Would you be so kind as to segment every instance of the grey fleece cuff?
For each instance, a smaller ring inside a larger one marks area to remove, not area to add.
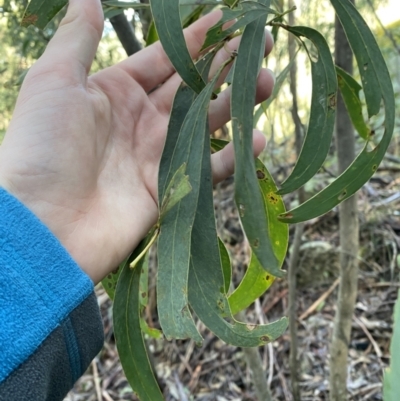
[[[91,361],[102,348],[104,338],[102,322],[95,294],[93,293],[76,308],[67,317],[45,340],[35,352],[0,384],[0,401],[20,401],[24,400],[35,401],[61,401],[72,387],[77,379],[85,372]]]

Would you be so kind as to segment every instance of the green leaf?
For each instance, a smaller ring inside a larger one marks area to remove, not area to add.
[[[173,177],[174,173],[178,167],[171,156],[175,153],[175,148],[178,148],[178,139],[180,140],[181,146],[185,146],[185,141],[183,137],[180,137],[181,128],[189,110],[197,96],[197,95],[193,90],[183,83],[182,83],[175,96],[168,126],[166,141],[160,163],[158,182],[158,197],[159,205],[162,205],[167,186]],[[215,52],[214,50],[210,52],[197,63],[197,67],[205,79],[208,75]]]
[[[140,279],[139,289],[140,299],[140,303],[143,309],[148,305],[148,286],[149,264],[149,252],[147,252],[142,263],[142,269]],[[151,239],[149,242],[150,243]]]
[[[330,148],[334,128],[337,90],[337,82],[336,73],[330,50],[324,38],[320,33],[313,29],[306,27],[296,26],[298,27],[285,27],[288,31],[299,37],[305,37],[312,41],[318,52],[318,60],[316,61],[310,57],[312,72],[312,96],[310,116],[308,130],[297,162],[291,174],[281,186],[278,194],[286,194],[294,191],[301,187],[315,175],[322,166],[325,160]]]
[[[207,5],[199,5],[199,6],[193,9],[194,10],[188,14],[183,20],[182,24],[183,28],[186,28],[198,20],[201,16],[206,6]]]
[[[195,326],[189,310],[187,296],[188,288],[188,276],[191,248],[191,234],[200,192],[200,181],[203,165],[203,149],[206,138],[209,134],[208,121],[208,108],[216,81],[222,71],[222,66],[207,87],[197,96],[187,113],[182,125],[176,142],[170,147],[164,147],[164,161],[170,159],[166,167],[170,173],[175,171],[186,162],[186,173],[189,177],[192,187],[192,191],[164,216],[161,226],[160,236],[158,242],[158,259],[157,300],[160,323],[166,338],[192,338],[199,343],[202,339]],[[161,188],[166,187],[162,183],[166,176],[164,172],[159,182]],[[165,168],[161,166],[160,173]],[[161,190],[162,197],[165,192]],[[172,114],[177,113],[173,109]]]
[[[231,7],[233,7],[238,4],[238,0],[223,0],[223,3],[228,6]]]
[[[130,259],[131,255],[123,261],[113,272],[108,274],[101,282],[103,287],[107,293],[111,300],[114,300],[115,292],[118,280],[121,273],[121,272],[125,266],[126,265],[130,263],[131,261]]]
[[[264,207],[263,197],[259,188],[253,153],[253,113],[256,90],[256,84],[259,71],[258,64],[253,61],[258,60],[262,46],[266,19],[266,15],[246,26],[240,44],[235,66],[232,85],[231,113],[232,117],[233,137],[235,152],[235,199],[243,226],[251,247],[265,270],[277,277],[281,277],[285,274],[280,269],[280,265],[274,253],[272,244],[268,234],[268,223]],[[262,0],[264,5],[269,6],[270,0]]]
[[[371,131],[365,122],[362,111],[362,104],[358,93],[362,90],[362,86],[350,75],[344,70],[338,66],[336,66],[336,71],[338,80],[339,88],[341,92],[345,105],[355,129],[363,139],[368,140],[370,135]]]
[[[271,95],[267,100],[261,103],[260,107],[259,107],[254,115],[253,121],[253,125],[255,128],[262,114],[267,112],[268,109],[271,104],[277,97],[287,76],[294,61],[294,58],[278,76],[275,83],[272,94]]]
[[[219,239],[218,244],[219,242],[219,248],[222,268],[224,280],[224,285],[225,293],[228,293],[230,288],[231,279],[232,273],[231,263],[230,259],[229,254],[223,242]]]
[[[379,112],[382,99],[384,104],[385,114],[384,126],[385,131],[380,143],[372,150],[368,149],[367,145],[345,172],[338,177],[334,182],[303,204],[281,216],[281,220],[288,223],[295,223],[319,216],[327,212],[344,200],[350,197],[364,185],[373,175],[384,156],[393,134],[395,114],[395,106],[393,89],[389,73],[378,45],[370,29],[354,6],[347,0],[330,0],[342,24],[356,58],[362,80],[369,116],[375,115]]]
[[[285,207],[282,197],[276,194],[277,188],[271,175],[263,163],[258,159],[256,160],[257,176],[260,189],[263,195],[264,205],[268,220],[268,228],[271,241],[276,256],[282,267],[286,254],[289,237],[288,226],[278,220],[278,216],[285,212]],[[228,298],[232,314],[236,314],[250,305],[266,291],[274,281],[275,278],[264,270],[258,261],[254,253],[251,258],[250,264],[241,282],[234,292]],[[225,147],[229,142],[212,138],[211,145],[214,150],[218,151]],[[223,271],[230,267],[230,260],[226,261],[221,255]],[[228,291],[225,286],[226,292]]]
[[[135,268],[131,269],[128,263],[124,265],[116,290],[113,308],[113,313],[114,331],[119,355],[124,372],[133,390],[137,394],[141,401],[165,401],[159,388],[150,364],[141,328],[141,319],[140,314],[141,310],[140,295],[140,277],[144,261],[143,257]],[[152,232],[139,245],[132,256],[135,258],[144,250],[153,236]]]
[[[189,182],[189,176],[185,175],[186,163],[183,163],[181,167],[177,170],[169,183],[164,195],[160,210],[160,220],[164,219],[163,218],[170,210],[174,206],[187,195],[189,194],[192,188]]]
[[[43,30],[51,20],[60,12],[63,7],[67,4],[68,0],[54,0],[50,1],[36,0],[31,0],[25,12],[22,20],[21,25],[25,27],[33,25]]]
[[[400,391],[400,293],[399,291],[394,311],[394,320],[393,335],[391,341],[390,351],[391,359],[390,367],[385,369],[384,375],[383,386],[383,397],[384,401],[397,401],[399,397]]]
[[[288,226],[278,220],[278,216],[285,212],[285,207],[282,197],[276,194],[277,188],[272,177],[262,162],[258,158],[256,162],[257,174],[259,184],[264,200],[264,206],[267,214],[269,235],[274,253],[282,267],[287,251],[289,237]],[[229,296],[229,302],[231,309],[233,315],[249,306],[267,290],[276,279],[264,270],[253,252],[251,259],[250,264],[241,282],[234,292]]]
[[[142,265],[142,269],[140,277],[139,290],[139,298],[141,307],[140,310],[140,326],[143,333],[144,334],[156,339],[162,338],[162,333],[160,330],[149,327],[143,316],[145,309],[148,304],[148,287],[149,265],[149,253],[147,253],[144,258]],[[151,241],[150,237],[149,244]]]
[[[223,14],[220,20],[212,27],[208,30],[202,49],[203,50],[215,44],[224,40],[241,28],[263,15],[267,16],[272,10],[264,4],[253,1],[242,1],[235,9],[223,8],[221,10]],[[223,30],[223,25],[235,19],[238,20],[229,27]]]
[[[106,5],[112,7],[124,8],[143,9],[149,8],[149,5],[136,2],[132,2],[113,0],[106,0],[108,1],[103,1],[102,5]]]
[[[253,347],[265,344],[279,337],[285,331],[288,319],[284,318],[267,325],[255,325],[238,322],[232,316],[226,294],[226,284],[221,263],[220,249],[215,225],[213,197],[211,176],[210,147],[208,139],[204,145],[201,186],[200,193],[192,234],[191,261],[189,276],[189,302],[196,314],[205,325],[222,340],[234,346]]]
[[[104,19],[110,19],[115,16],[122,14],[124,12],[123,9],[117,8],[113,8],[103,7]]]
[[[197,70],[195,65],[188,51],[183,33],[182,28],[179,10],[179,0],[150,0],[151,9],[158,35],[165,51],[176,70],[189,87],[190,86],[197,94],[205,87],[205,83]]]
[[[158,41],[159,39],[156,28],[155,27],[154,21],[152,21],[149,28],[146,40],[146,47],[147,47],[154,43]]]

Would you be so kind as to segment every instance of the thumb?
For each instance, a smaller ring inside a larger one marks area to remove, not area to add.
[[[47,47],[45,52],[42,57],[43,61],[53,66],[57,69],[62,69],[62,72],[71,78],[75,77],[82,83],[82,78],[86,79],[96,53],[99,42],[102,34],[104,22],[102,9],[100,0],[69,0],[69,4],[66,16],[61,22],[59,28]]]

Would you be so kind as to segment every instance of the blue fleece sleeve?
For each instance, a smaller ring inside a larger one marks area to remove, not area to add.
[[[28,359],[62,322],[68,321],[68,316],[93,293],[93,284],[90,278],[81,270],[54,236],[24,205],[0,187],[0,356],[0,383]],[[74,341],[68,341],[71,347],[74,348]],[[68,353],[75,352],[72,348]]]

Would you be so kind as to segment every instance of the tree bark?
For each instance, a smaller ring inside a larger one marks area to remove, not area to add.
[[[130,56],[135,53],[142,49],[142,46],[136,36],[133,28],[131,24],[127,19],[126,14],[122,13],[109,19],[124,49],[128,56]]]
[[[357,257],[359,244],[359,227],[357,205],[357,194],[342,203],[339,208],[341,253],[340,254],[340,279],[338,299],[330,355],[330,401],[342,401],[347,400],[347,364],[348,348],[351,336],[351,325],[357,293],[358,263]],[[351,164],[355,156],[355,142],[354,131],[343,101],[339,94],[337,105],[336,128],[336,135],[338,155],[338,169],[340,174]],[[336,16],[335,25],[335,63],[352,75],[353,69],[353,55],[342,27]]]
[[[300,395],[299,380],[298,348],[296,295],[297,287],[297,274],[299,259],[299,252],[304,225],[301,223],[296,225],[294,239],[288,267],[288,285],[289,289],[288,298],[288,309],[290,342],[290,350],[289,361],[291,380],[291,388],[294,401],[301,401]],[[288,38],[289,60],[292,64],[290,71],[290,90],[292,97],[292,104],[291,113],[295,128],[295,144],[297,157],[300,154],[303,140],[303,130],[301,121],[298,113],[297,90],[297,62],[294,60],[296,56],[296,43],[293,35],[289,34]],[[304,203],[304,191],[301,187],[298,192],[299,203]],[[288,16],[290,26],[295,26],[295,17],[292,11]],[[294,6],[294,0],[288,0],[288,10]]]

